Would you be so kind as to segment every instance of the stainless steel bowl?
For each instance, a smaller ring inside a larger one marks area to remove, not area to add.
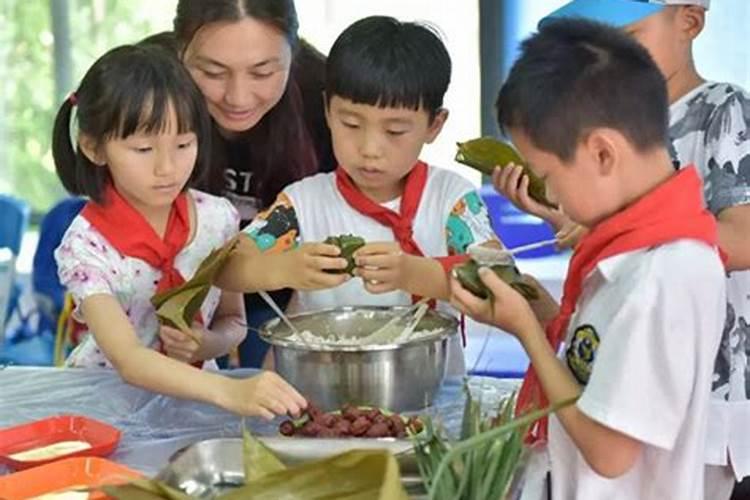
[[[273,346],[275,369],[307,398],[326,411],[339,408],[344,404],[371,405],[399,412],[418,410],[430,405],[445,376],[448,345],[451,337],[457,334],[457,319],[431,309],[420,322],[417,329],[435,330],[433,334],[400,344],[359,346],[310,346],[290,341],[291,330],[276,318],[261,326],[261,337]],[[354,339],[366,336],[406,309],[402,307],[359,306],[338,308],[289,316],[291,321],[299,331],[307,330],[324,339]]]

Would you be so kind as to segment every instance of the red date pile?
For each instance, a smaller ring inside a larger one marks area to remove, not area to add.
[[[409,432],[416,434],[422,431],[423,425],[418,417],[405,417],[395,413],[384,414],[379,408],[369,408],[346,405],[339,411],[323,412],[313,405],[309,404],[305,415],[296,421],[286,420],[280,424],[279,430],[282,435],[327,438],[357,437],[368,438],[381,438],[385,437],[406,438]]]

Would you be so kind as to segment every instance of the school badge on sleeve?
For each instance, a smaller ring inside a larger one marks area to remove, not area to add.
[[[590,376],[593,364],[600,341],[599,336],[595,329],[592,325],[583,325],[576,329],[570,341],[569,346],[566,351],[566,355],[567,365],[579,383],[583,385],[587,384]]]

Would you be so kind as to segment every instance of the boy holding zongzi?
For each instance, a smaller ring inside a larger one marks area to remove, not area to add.
[[[289,307],[292,312],[318,310],[345,305],[403,305],[411,303],[413,295],[447,300],[450,285],[445,270],[452,260],[432,258],[464,254],[470,244],[497,241],[485,205],[471,184],[456,174],[428,165],[418,159],[423,146],[437,138],[449,114],[441,105],[450,80],[451,64],[449,54],[435,31],[417,23],[403,23],[389,17],[375,16],[356,21],[338,37],[327,58],[326,115],[332,134],[334,152],[340,165],[336,172],[307,178],[286,188],[274,204],[245,229],[239,253],[228,263],[219,284],[228,289],[282,288],[293,281],[309,286],[298,287]],[[331,274],[330,270],[344,270],[348,264],[339,247],[351,248],[355,235],[368,242],[353,253],[356,266],[353,279],[346,273]],[[448,372],[463,373],[463,356],[457,339],[449,350]],[[339,246],[317,242],[339,236]],[[328,288],[312,292],[303,288]]]
[[[693,55],[693,42],[703,31],[710,0],[574,0],[543,19],[542,23],[568,16],[581,17],[617,26],[643,45],[650,53],[667,82],[670,111],[669,135],[673,162],[679,169],[694,164],[703,181],[705,202],[717,221],[720,245],[727,255],[727,320],[714,366],[709,433],[706,458],[708,465],[706,499],[725,500],[730,497],[735,480],[750,475],[750,433],[746,430],[750,419],[750,371],[745,368],[750,360],[750,343],[744,342],[750,319],[750,168],[750,94],[735,84],[706,81],[697,71]],[[570,228],[574,226],[559,219],[561,215],[525,201],[525,185],[518,186],[519,170],[496,173],[497,186],[509,197],[518,201],[522,208]]]
[[[700,178],[693,167],[675,173],[667,148],[668,100],[664,80],[648,53],[634,40],[618,30],[583,20],[563,20],[549,23],[523,44],[522,51],[499,95],[497,105],[499,124],[510,136],[533,171],[547,183],[547,194],[571,219],[590,230],[575,250],[565,282],[563,302],[555,318],[536,318],[525,300],[491,273],[482,272],[482,278],[494,294],[494,302],[480,301],[453,282],[453,301],[460,310],[518,336],[533,364],[519,395],[519,411],[580,395],[578,402],[549,419],[549,434],[545,423],[536,423],[528,437],[533,444],[548,440],[552,499],[690,500],[703,498],[703,463],[712,369],[725,314],[725,278],[718,250],[716,221],[703,206]],[[533,466],[531,476],[545,477],[547,472]]]

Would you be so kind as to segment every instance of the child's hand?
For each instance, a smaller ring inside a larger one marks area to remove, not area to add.
[[[346,259],[339,257],[341,251],[337,246],[323,243],[304,243],[297,248],[280,255],[284,261],[281,271],[284,276],[282,286],[300,290],[312,290],[336,287],[352,277],[347,274],[336,274],[329,271],[342,270],[347,267]]]
[[[530,306],[540,324],[545,326],[556,317],[560,310],[560,306],[556,300],[536,279],[529,275],[523,274],[522,281],[526,284],[534,287],[538,294],[538,299],[529,301]]]
[[[399,244],[394,242],[367,243],[354,254],[357,267],[354,273],[363,279],[365,288],[369,293],[378,294],[404,289],[404,282],[408,257],[402,250]]]
[[[462,312],[483,323],[494,325],[515,336],[521,338],[525,333],[530,331],[538,322],[527,300],[490,270],[482,267],[479,271],[480,278],[490,290],[494,299],[480,299],[462,287],[455,277],[451,277],[451,303]]]
[[[541,204],[531,198],[528,191],[529,179],[523,172],[523,167],[511,163],[503,168],[497,167],[492,175],[493,185],[498,192],[507,198],[518,208],[523,211],[541,218],[549,223],[555,228],[558,241],[557,249],[565,249],[574,247],[583,236],[587,233],[587,229],[571,220],[561,209],[554,209]]]
[[[194,324],[191,330],[192,336],[178,329],[163,325],[160,327],[159,336],[164,348],[166,355],[172,358],[183,362],[190,363],[197,361],[196,356],[201,346],[201,342],[203,338],[203,331],[202,326],[198,324]]]
[[[564,223],[555,236],[558,241],[556,245],[558,249],[563,249],[572,248],[576,246],[580,240],[584,236],[588,233],[588,229],[574,222],[567,217]]]
[[[264,371],[254,377],[243,379],[235,379],[227,378],[220,398],[219,405],[231,412],[246,416],[257,416],[270,420],[277,415],[289,415],[293,417],[299,416],[302,410],[308,406],[304,397],[281,377],[276,372]]]
[[[516,207],[525,212],[536,216],[552,224],[555,229],[559,230],[568,218],[558,209],[554,209],[541,204],[530,197],[528,189],[529,187],[529,178],[524,172],[522,166],[511,163],[504,167],[496,167],[492,175],[493,185],[497,191],[511,201]]]

